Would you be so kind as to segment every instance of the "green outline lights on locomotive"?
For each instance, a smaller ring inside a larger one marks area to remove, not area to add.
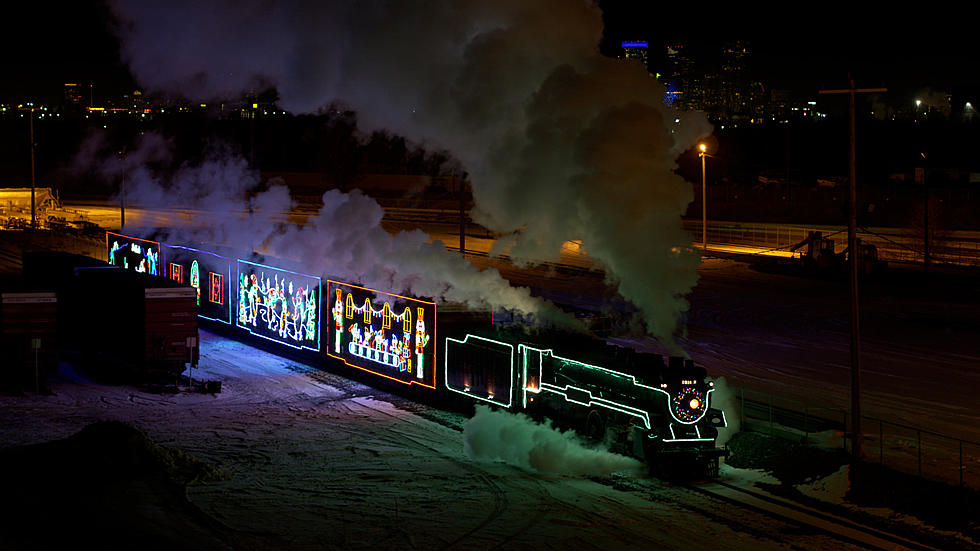
[[[471,334],[462,339],[446,338],[445,381],[447,389],[480,401],[515,410],[540,411],[560,422],[573,425],[584,420],[583,432],[591,438],[603,438],[606,428],[623,440],[619,447],[642,458],[658,455],[680,453],[706,465],[717,464],[717,459],[728,452],[714,447],[718,429],[727,425],[723,411],[710,409],[710,395],[714,390],[701,369],[689,362],[664,366],[659,356],[660,363],[641,366],[643,375],[611,369],[557,355],[553,349],[513,343]]]

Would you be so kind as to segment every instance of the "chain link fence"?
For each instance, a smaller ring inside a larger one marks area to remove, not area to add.
[[[910,426],[862,415],[863,452],[865,461],[876,462],[899,471],[950,484],[980,489],[980,443],[966,440]],[[769,393],[733,386],[736,395],[742,430],[761,432],[828,448],[837,447],[850,450],[851,438],[850,416],[846,410],[819,406]]]
[[[707,239],[709,244],[743,245],[771,249],[789,249],[807,238],[811,231],[821,231],[825,237],[835,239],[835,250],[841,253],[847,246],[847,226],[828,226],[708,221]],[[913,230],[901,228],[862,228],[858,229],[857,236],[865,244],[872,244],[878,249],[879,259],[891,262],[923,263],[925,249],[924,236],[915,234]],[[976,266],[980,266],[980,231],[952,231],[930,236],[929,252],[931,263]],[[695,236],[695,242],[701,242],[701,220],[684,220],[685,228]]]

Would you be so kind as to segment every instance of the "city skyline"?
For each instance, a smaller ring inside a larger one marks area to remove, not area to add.
[[[664,43],[684,41],[694,57],[704,60],[715,60],[722,44],[732,40],[745,40],[752,49],[749,77],[772,89],[789,90],[797,94],[815,94],[821,88],[843,88],[850,72],[859,86],[887,86],[893,99],[934,91],[974,97],[980,87],[980,80],[969,68],[974,49],[966,46],[966,35],[952,27],[949,33],[939,38],[927,33],[884,33],[880,26],[862,29],[862,21],[856,21],[836,32],[806,31],[791,35],[783,33],[774,36],[759,32],[758,25],[729,28],[722,35],[710,31],[722,17],[716,16],[700,28],[691,21],[676,25],[677,14],[668,9],[658,17],[624,2],[600,1],[605,27],[598,49],[606,56],[618,57],[623,40],[646,40],[649,44],[651,69],[662,63]],[[33,100],[48,101],[61,95],[65,83],[76,82],[83,88],[94,84],[93,98],[119,97],[139,88],[120,56],[111,13],[104,1],[89,0],[66,5],[40,17],[21,5],[10,7],[3,28],[5,52],[17,52],[6,61],[6,76],[0,85],[0,100],[8,102]],[[21,26],[33,21],[31,40],[18,39]]]

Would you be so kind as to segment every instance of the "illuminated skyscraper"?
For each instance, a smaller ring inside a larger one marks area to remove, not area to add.
[[[64,99],[66,104],[77,105],[81,103],[82,97],[81,89],[77,83],[64,83]]]
[[[644,68],[648,69],[648,41],[623,41],[621,45],[623,49],[623,53],[622,57],[626,59],[639,59],[642,61]]]

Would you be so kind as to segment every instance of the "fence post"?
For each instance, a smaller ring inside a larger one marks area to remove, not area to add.
[[[921,434],[921,430],[917,430],[917,438],[918,460],[918,476],[921,477],[922,475],[922,457]]]
[[[773,420],[774,414],[773,409],[774,399],[774,395],[770,392],[769,407],[769,419],[770,437],[773,432]]]
[[[805,436],[804,443],[809,443],[808,434],[809,434],[808,427],[808,404],[804,403],[804,420],[803,425]]]
[[[741,405],[740,410],[740,420],[741,422],[740,427],[744,428],[745,424],[745,417],[744,394],[744,388],[739,388],[739,392]]]

